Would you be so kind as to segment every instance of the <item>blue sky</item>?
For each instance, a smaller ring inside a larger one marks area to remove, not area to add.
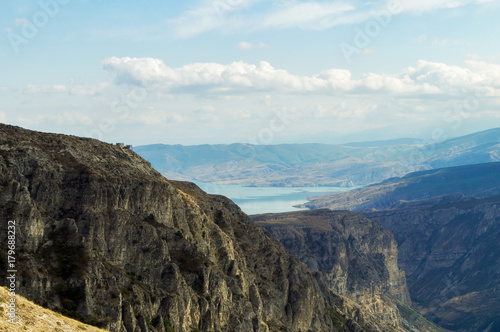
[[[32,129],[93,137],[109,142],[122,141],[136,145],[152,143],[181,144],[248,143],[265,144],[317,142],[324,143],[415,137],[428,142],[500,126],[500,1],[473,0],[309,1],[290,0],[272,1],[253,0],[145,1],[64,0],[18,1],[3,0],[0,15],[2,37],[0,41],[0,121]]]

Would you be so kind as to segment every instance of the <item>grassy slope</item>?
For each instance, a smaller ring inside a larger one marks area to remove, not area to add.
[[[19,324],[17,325],[10,323],[6,314],[8,309],[7,304],[10,299],[6,287],[0,287],[0,331],[10,332],[21,331],[44,332],[50,331],[61,332],[68,332],[72,331],[85,332],[99,332],[104,330],[88,325],[82,323],[49,310],[41,307],[28,300],[23,297],[16,295],[16,303],[17,315]]]

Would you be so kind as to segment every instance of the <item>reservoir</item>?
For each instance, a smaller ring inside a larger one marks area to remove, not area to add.
[[[226,196],[236,203],[244,212],[250,215],[252,214],[271,213],[305,210],[292,207],[294,205],[304,203],[308,201],[308,197],[320,196],[338,192],[344,192],[358,187],[262,187],[247,187],[239,185],[227,184],[215,184],[199,182],[195,182],[200,188],[210,194],[216,194]]]

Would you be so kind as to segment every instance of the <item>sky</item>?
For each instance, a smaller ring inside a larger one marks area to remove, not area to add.
[[[365,1],[235,0],[139,1],[119,0],[0,0],[0,122],[35,130],[91,137],[108,142],[123,142],[134,145],[153,144],[227,144],[236,142],[258,144],[307,143],[339,143],[410,137],[428,143],[500,126],[500,0],[381,0]]]

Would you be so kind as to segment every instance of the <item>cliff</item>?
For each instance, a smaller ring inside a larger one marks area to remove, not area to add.
[[[0,260],[5,264],[7,220],[16,220],[18,293],[45,307],[113,331],[288,331],[393,331],[385,322],[374,319],[355,304],[330,291],[320,274],[311,272],[307,266],[286,252],[284,248],[225,197],[208,195],[191,183],[169,181],[152,169],[148,163],[132,151],[90,139],[28,131],[17,127],[0,125]],[[1,283],[5,282],[5,270],[0,270]]]
[[[323,273],[329,286],[336,292],[345,296],[357,303],[378,318],[404,330],[403,318],[397,305],[410,305],[410,299],[406,284],[404,272],[399,269],[397,262],[398,253],[396,241],[391,233],[383,228],[380,222],[370,220],[360,214],[344,211],[333,211],[322,209],[318,210],[251,216],[254,220],[265,228],[284,245],[287,250],[309,266],[312,271],[319,271]]]
[[[405,269],[412,298],[418,305],[421,311],[447,329],[455,331],[500,331],[500,245],[498,241],[500,237],[500,195],[484,198],[472,198],[437,204],[429,204],[425,201],[391,210],[367,213],[368,217],[382,222],[384,227],[392,231],[399,244],[399,264]]]

